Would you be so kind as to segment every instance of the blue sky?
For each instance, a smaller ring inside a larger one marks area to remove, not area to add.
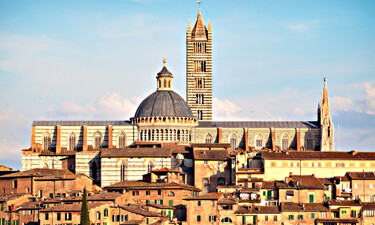
[[[15,168],[21,168],[21,149],[30,147],[31,124],[33,120],[127,120],[132,116],[141,100],[156,89],[155,75],[162,68],[162,58],[166,55],[168,68],[174,75],[174,90],[185,98],[185,38],[188,19],[195,21],[198,9],[196,1],[159,0],[57,1],[0,1],[0,163]],[[327,77],[332,114],[337,136],[337,126],[340,125],[340,150],[351,150],[372,151],[375,141],[375,1],[236,1],[202,0],[201,8],[204,21],[211,20],[213,31],[214,120],[316,120],[316,111],[323,84],[323,78]]]

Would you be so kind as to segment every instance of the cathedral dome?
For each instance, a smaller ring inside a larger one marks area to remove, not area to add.
[[[193,118],[193,115],[189,107],[183,98],[172,90],[158,90],[150,95],[145,99],[142,102],[139,106],[135,114],[134,118],[141,117],[186,117]]]

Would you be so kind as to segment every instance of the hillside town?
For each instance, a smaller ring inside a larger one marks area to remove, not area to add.
[[[186,35],[186,62],[187,94],[186,101],[172,89],[173,76],[166,66],[167,61],[164,57],[162,69],[157,75],[157,90],[141,102],[133,117],[128,120],[108,121],[34,121],[31,127],[31,145],[22,150],[22,171],[16,171],[5,166],[0,166],[0,225],[80,225],[82,202],[86,190],[90,223],[95,225],[176,224],[190,225],[203,224],[226,224],[249,225],[287,224],[342,225],[352,224],[375,225],[375,152],[334,151],[334,133],[329,101],[327,79],[324,80],[316,121],[212,121],[212,29],[210,20],[205,26],[200,9],[196,20],[192,26],[189,19]]]

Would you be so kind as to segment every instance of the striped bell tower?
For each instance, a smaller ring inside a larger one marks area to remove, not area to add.
[[[204,23],[201,14],[201,9],[199,8],[197,19],[192,30],[191,28],[190,19],[188,24],[186,44],[187,52],[187,63],[186,67],[187,69],[186,73],[187,83],[186,81],[187,89],[187,102],[194,116],[203,121],[212,121],[212,32],[210,20],[208,22],[207,28]]]

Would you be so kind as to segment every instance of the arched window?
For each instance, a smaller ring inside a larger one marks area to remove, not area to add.
[[[175,193],[172,191],[171,190],[168,194],[168,196],[171,196],[169,197],[174,196],[175,196]]]
[[[164,88],[168,87],[167,86],[167,81],[168,80],[164,79]]]
[[[76,137],[75,133],[71,133],[69,136],[69,150],[74,150],[76,146]]]
[[[225,179],[221,177],[222,178],[218,178],[218,185],[225,185]]]
[[[289,149],[289,139],[287,134],[284,134],[282,138],[282,150],[286,150]]]
[[[118,147],[121,148],[125,148],[126,146],[126,136],[124,132],[121,132],[118,137]]]
[[[44,134],[43,139],[43,150],[49,150],[51,146],[51,137],[49,133],[48,132]]]
[[[108,209],[104,209],[104,217],[108,217]]]
[[[203,116],[203,114],[202,110],[198,110],[197,112],[197,116],[199,120],[202,120]]]
[[[120,180],[122,181],[126,181],[127,179],[127,163],[125,162],[123,162],[120,167]]]
[[[95,149],[99,149],[101,147],[102,143],[102,136],[100,132],[98,131],[97,130],[94,134],[94,139],[93,137],[94,141],[93,139],[94,144],[93,148]]]
[[[180,130],[177,130],[177,141],[180,141],[181,139],[180,134],[181,136],[181,134]]]
[[[99,211],[97,211],[96,214],[97,219],[100,220],[101,219],[101,215]]]
[[[261,150],[263,147],[263,139],[261,135],[258,135],[256,139],[256,148],[257,150]]]
[[[209,180],[206,178],[204,178],[203,181],[203,194],[209,193],[210,183],[209,185]]]
[[[206,136],[205,143],[212,143],[212,135],[210,133]]]
[[[221,223],[232,223],[232,222],[231,218],[227,217],[225,217],[221,219]]]
[[[231,138],[230,137],[230,141],[231,149],[237,149],[237,139],[236,135],[233,134]]]
[[[312,134],[311,136],[310,134],[306,136],[306,150],[314,150],[313,141],[313,139]]]

